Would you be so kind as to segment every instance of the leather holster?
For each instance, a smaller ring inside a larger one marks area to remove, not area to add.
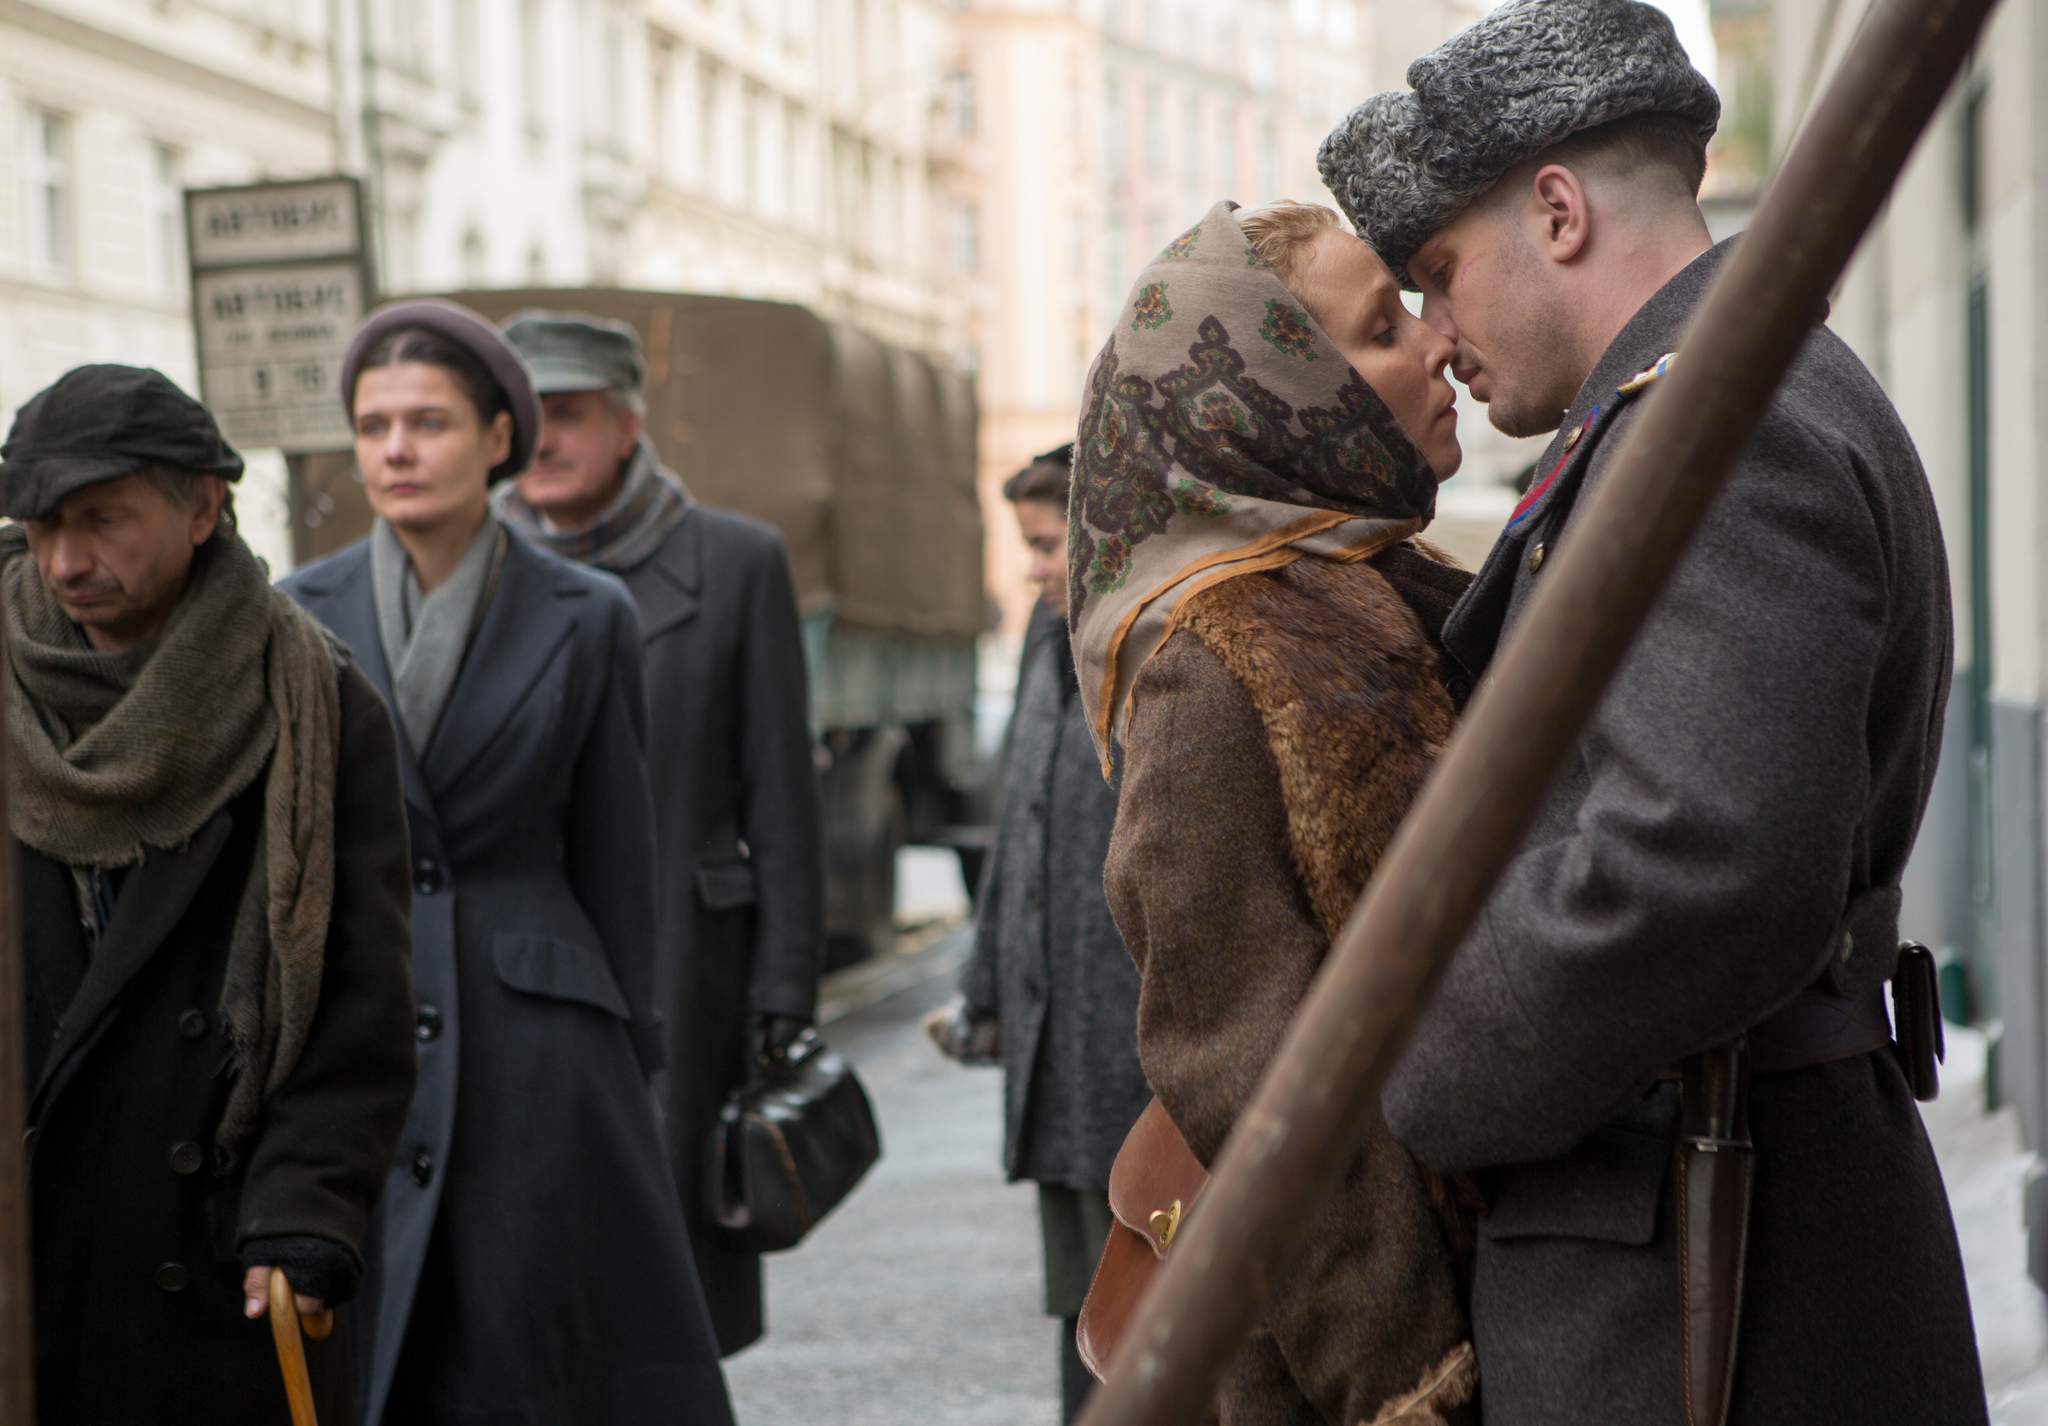
[[[1730,1400],[1741,1305],[1754,1158],[1746,1117],[1748,1050],[1739,1039],[1694,1056],[1680,1063],[1681,1109],[1677,1183],[1677,1229],[1680,1258],[1683,1398],[1686,1426],[1725,1426]]]

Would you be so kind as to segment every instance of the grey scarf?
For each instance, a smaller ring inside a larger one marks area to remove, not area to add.
[[[21,842],[75,869],[133,866],[148,848],[179,849],[265,770],[264,821],[234,923],[219,1008],[230,1039],[235,1077],[216,1142],[230,1148],[254,1126],[261,1107],[296,1065],[317,1007],[334,889],[334,793],[340,748],[339,647],[290,599],[270,587],[265,569],[238,537],[220,535],[196,553],[190,583],[155,645],[108,655],[81,647],[76,627],[43,584],[20,527],[0,529],[0,620],[4,620],[10,825]]]
[[[513,529],[560,557],[623,574],[637,567],[654,553],[670,530],[685,518],[692,501],[680,479],[662,465],[649,440],[643,435],[623,471],[619,490],[605,509],[585,525],[567,528],[555,526],[523,501],[513,481],[504,482],[493,494],[493,510]]]
[[[432,594],[424,594],[406,552],[388,523],[379,518],[371,536],[372,584],[380,638],[391,675],[395,712],[416,758],[424,756],[456,681],[468,644],[481,621],[499,572],[506,534],[499,522],[486,516],[453,572]]]

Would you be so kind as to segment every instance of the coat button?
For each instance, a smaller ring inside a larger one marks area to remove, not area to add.
[[[189,1040],[196,1040],[204,1037],[207,1032],[207,1018],[201,1010],[195,1008],[186,1010],[178,1018],[178,1030],[181,1036]]]
[[[443,1016],[436,1006],[428,1005],[420,1005],[417,1010],[416,1021],[416,1035],[420,1042],[432,1042],[437,1040],[442,1032],[443,1024]]]
[[[424,1151],[416,1156],[411,1165],[412,1177],[417,1186],[423,1189],[429,1186],[433,1177],[434,1166],[431,1156]]]
[[[174,1172],[183,1175],[189,1175],[197,1171],[203,1165],[204,1155],[199,1145],[190,1141],[181,1141],[172,1146],[169,1156],[170,1165]]]
[[[1544,562],[1546,555],[1546,548],[1544,544],[1539,542],[1530,551],[1527,563],[1529,571],[1532,575],[1537,572]]]
[[[441,869],[435,861],[429,858],[418,858],[415,864],[415,891],[421,895],[433,895],[439,893],[445,885],[445,880]]]
[[[190,1273],[182,1264],[175,1262],[164,1262],[157,1267],[154,1274],[155,1283],[163,1291],[173,1293],[181,1291],[190,1283]]]

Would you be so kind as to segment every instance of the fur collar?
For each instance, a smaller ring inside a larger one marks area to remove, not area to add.
[[[1455,712],[1440,678],[1438,657],[1409,606],[1384,576],[1368,564],[1302,559],[1274,571],[1229,579],[1189,599],[1178,621],[1213,651],[1247,689],[1266,729],[1288,815],[1292,855],[1319,922],[1333,938],[1454,728]]]

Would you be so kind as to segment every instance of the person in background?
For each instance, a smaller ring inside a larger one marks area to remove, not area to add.
[[[1019,675],[994,847],[981,886],[974,953],[963,974],[961,1002],[927,1021],[939,1048],[968,1063],[1001,1063],[1005,1070],[1005,1167],[1011,1179],[1037,1182],[1044,1253],[1045,1311],[1062,1322],[1059,1352],[1065,1420],[1075,1419],[1092,1381],[1075,1347],[1076,1322],[1111,1223],[1107,1194],[1111,1166],[1125,1137],[1150,1098],[1135,1046],[1139,976],[1104,900],[1103,867],[1118,800],[1098,763],[1077,688],[1067,629],[1067,508],[1073,449],[1071,444],[1039,457],[1004,483],[1030,554],[1029,574],[1042,593],[1030,619]]]
[[[49,1426],[284,1422],[288,1407],[267,1322],[269,1270],[282,1267],[304,1313],[349,1302],[362,1282],[365,1229],[396,1150],[414,1082],[405,826],[393,725],[372,684],[311,618],[270,587],[266,569],[236,534],[228,486],[244,469],[205,409],[156,371],[107,365],[79,367],[22,406],[0,457],[8,526],[0,534],[0,619],[4,619],[10,825],[18,841],[24,999],[23,1044],[28,1081],[37,1419]],[[328,1338],[305,1343],[317,1408],[325,1421],[348,1420],[350,1330],[344,1313]]]
[[[532,311],[514,315],[504,333],[530,364],[543,411],[534,463],[494,495],[499,518],[539,546],[622,578],[641,615],[657,840],[655,1002],[669,1020],[669,1069],[657,1082],[667,1147],[721,1353],[730,1355],[758,1339],[765,1329],[760,1255],[736,1250],[703,1208],[700,1176],[705,1148],[726,1098],[746,1082],[757,1056],[781,1054],[813,1020],[823,961],[823,851],[818,781],[808,723],[806,679],[794,585],[783,540],[775,529],[744,515],[695,504],[642,431],[644,366],[638,337],[631,327],[578,313]]]
[[[462,1423],[466,1426],[732,1426],[729,1402],[647,1086],[663,1052],[653,993],[655,836],[646,772],[639,619],[619,582],[533,548],[489,515],[488,486],[525,468],[538,433],[540,411],[522,360],[488,321],[455,304],[418,300],[381,307],[357,330],[343,359],[341,388],[375,525],[369,538],[294,574],[283,585],[346,643],[397,713],[411,842],[420,1086],[372,1236],[357,1384],[363,1423]]]

